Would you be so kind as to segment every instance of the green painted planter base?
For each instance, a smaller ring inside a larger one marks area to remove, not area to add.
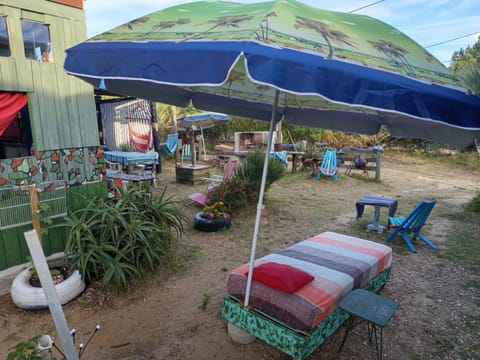
[[[298,360],[302,360],[310,354],[343,324],[348,319],[349,315],[345,312],[338,308],[316,327],[308,332],[299,332],[286,324],[274,319],[263,313],[254,309],[249,310],[241,305],[238,300],[230,296],[223,299],[221,312],[223,317],[228,321],[243,329],[263,341]],[[389,278],[391,268],[387,268],[381,273],[370,281],[364,288],[369,291],[377,292],[385,285]]]

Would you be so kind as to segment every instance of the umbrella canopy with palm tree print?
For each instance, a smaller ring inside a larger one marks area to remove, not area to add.
[[[281,91],[276,116],[294,124],[369,134],[374,134],[385,124],[393,136],[424,138],[444,143],[469,145],[480,135],[479,114],[480,99],[457,87],[457,82],[447,69],[428,52],[404,34],[384,23],[367,16],[327,11],[291,0],[247,4],[203,1],[174,6],[128,22],[67,50],[65,68],[68,73],[78,76],[97,87],[101,85],[111,92],[143,98],[185,107],[192,101],[196,108],[266,120],[270,119],[276,89]]]
[[[458,87],[455,79],[443,65],[414,41],[389,25],[367,16],[327,11],[292,0],[280,0],[246,4],[217,1],[201,1],[171,7],[134,20],[68,49],[64,68],[68,73],[81,78],[97,87],[104,87],[111,92],[187,107],[192,103],[196,108],[264,120],[271,119],[268,146],[270,150],[274,123],[283,116],[287,122],[306,126],[368,134],[377,133],[384,124],[393,136],[431,139],[438,142],[471,145],[480,135],[480,98]],[[265,156],[265,161],[254,229],[245,304],[248,304],[269,156]]]

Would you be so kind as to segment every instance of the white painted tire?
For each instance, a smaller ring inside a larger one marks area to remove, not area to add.
[[[40,287],[34,287],[29,284],[30,272],[30,267],[17,275],[12,284],[11,289],[11,296],[14,303],[20,308],[28,310],[36,310],[48,307],[47,301],[43,289]],[[78,270],[75,270],[63,281],[55,286],[61,305],[65,304],[72,300],[83,292],[85,288],[85,284]]]

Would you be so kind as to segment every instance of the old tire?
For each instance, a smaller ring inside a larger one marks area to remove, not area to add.
[[[215,219],[207,219],[202,217],[202,212],[200,212],[195,215],[194,220],[194,227],[199,230],[206,232],[215,232],[221,229],[230,227],[231,223],[231,216],[227,214],[227,218]]]
[[[48,307],[47,301],[43,289],[40,287],[31,286],[29,282],[30,274],[30,268],[27,268],[16,276],[11,287],[11,296],[14,303],[19,307],[26,310],[36,310]],[[55,288],[58,294],[61,305],[68,303],[83,292],[85,288],[85,284],[78,270],[75,270],[64,280],[60,283],[55,285]]]

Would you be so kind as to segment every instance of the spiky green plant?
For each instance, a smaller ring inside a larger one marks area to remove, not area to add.
[[[467,65],[459,71],[459,75],[464,85],[471,91],[476,95],[480,95],[480,64],[471,64]]]
[[[165,197],[165,188],[159,196],[153,196],[148,187],[140,186],[132,186],[127,190],[121,190],[118,198],[95,197],[91,199],[86,207],[78,210],[66,218],[66,225],[70,228],[66,246],[66,254],[72,255],[85,280],[89,282],[99,280],[103,288],[114,286],[126,289],[130,281],[156,269],[159,265],[172,266],[176,256],[179,237],[184,233],[183,221],[187,220],[186,215],[176,207],[173,199]]]

